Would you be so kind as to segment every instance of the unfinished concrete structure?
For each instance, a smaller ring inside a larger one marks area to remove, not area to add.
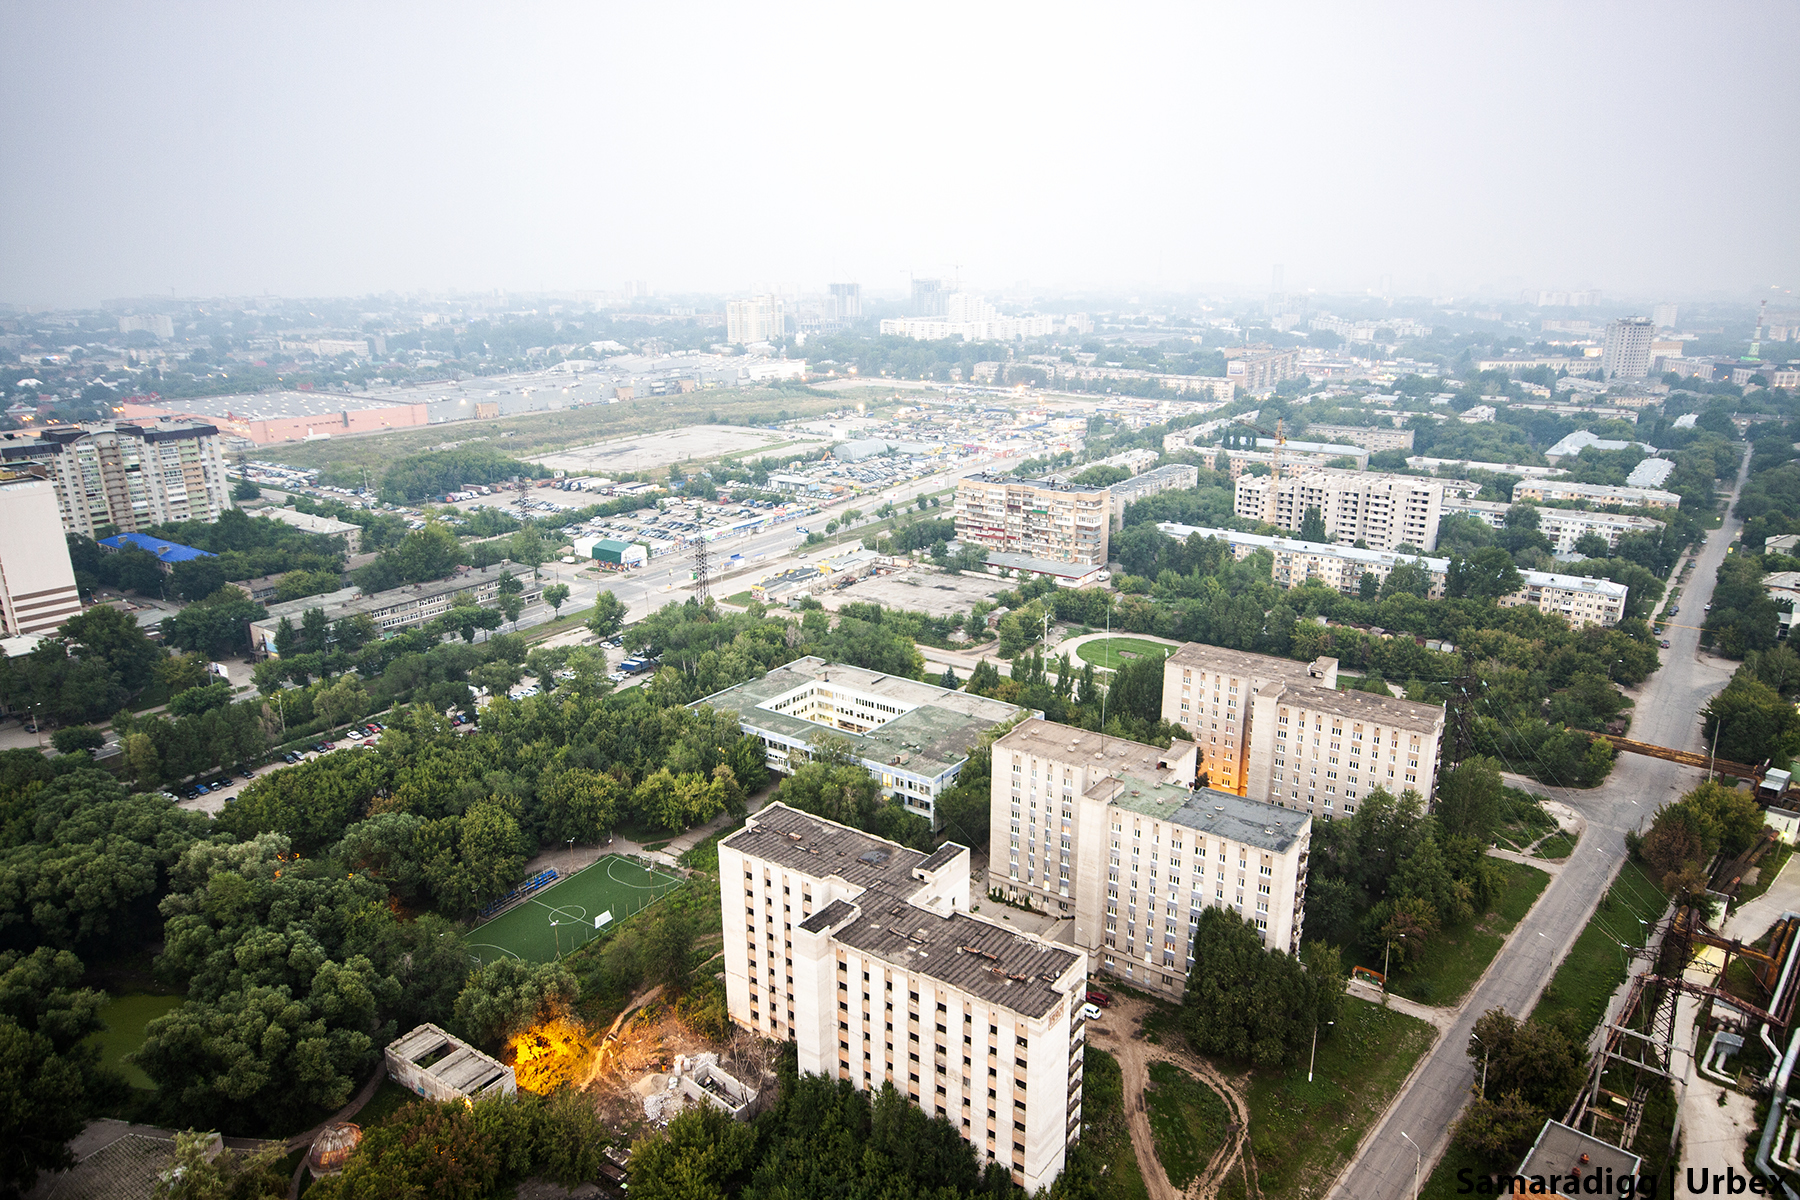
[[[384,1052],[389,1077],[428,1100],[467,1100],[516,1094],[517,1087],[513,1069],[472,1047],[433,1024],[426,1023],[390,1043]]]
[[[663,1126],[690,1103],[710,1103],[738,1122],[749,1120],[750,1108],[758,1093],[719,1067],[717,1053],[703,1052],[692,1056],[677,1056],[672,1074],[649,1076],[650,1087],[643,1098],[647,1118]]]

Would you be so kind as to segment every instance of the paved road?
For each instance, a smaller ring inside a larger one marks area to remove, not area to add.
[[[858,526],[874,523],[873,511],[888,500],[903,508],[923,493],[934,493],[954,486],[961,478],[994,468],[994,460],[983,460],[868,493],[809,516],[783,518],[781,527],[711,542],[712,593],[721,596],[748,589],[753,582],[767,573],[801,564],[795,553],[805,549],[810,560],[827,552],[823,547],[806,550],[805,537],[794,529],[798,524],[822,533],[824,525],[853,507],[865,514]],[[628,574],[612,575],[573,593],[563,612],[575,611],[576,606],[591,607],[599,590],[611,591],[628,606],[628,621],[636,622],[667,603],[685,601],[691,593],[690,565],[686,555],[661,557]],[[950,516],[947,502],[931,515],[944,518]],[[574,584],[573,569],[568,567],[562,581]],[[742,555],[737,566],[730,563],[732,554]],[[853,547],[847,542],[834,548],[840,552]],[[521,624],[532,624],[528,616]]]
[[[1704,773],[1664,761],[1622,754],[1605,785],[1585,792],[1550,789],[1585,817],[1589,826],[1574,852],[1534,906],[1333,1189],[1332,1200],[1402,1200],[1411,1196],[1419,1152],[1400,1134],[1407,1133],[1423,1150],[1423,1179],[1447,1145],[1450,1128],[1475,1083],[1475,1069],[1465,1052],[1476,1017],[1496,1007],[1521,1017],[1528,1014],[1564,953],[1580,932],[1615,874],[1624,866],[1623,832],[1645,825],[1656,807],[1696,785]],[[1699,713],[1711,695],[1726,683],[1736,665],[1698,652],[1698,629],[1670,628],[1662,668],[1637,690],[1631,737],[1673,748],[1704,750]],[[1740,524],[1730,517],[1706,542],[1681,602],[1685,615],[1705,611],[1716,573]],[[1747,454],[1735,488],[1741,488],[1749,465]]]

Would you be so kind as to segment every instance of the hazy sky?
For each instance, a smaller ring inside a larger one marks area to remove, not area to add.
[[[960,275],[975,286],[1268,286],[1272,264],[1284,263],[1288,287],[1449,292],[1593,286],[1616,296],[1734,294],[1796,284],[1800,4],[1648,3],[1043,5],[835,3],[830,5],[153,3],[0,2],[0,149],[0,300],[69,305],[149,293],[331,295],[426,288],[615,289],[630,277],[665,291],[746,289],[756,282],[858,280],[871,292],[903,288],[908,272]]]

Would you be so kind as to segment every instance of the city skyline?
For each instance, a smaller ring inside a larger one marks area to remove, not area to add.
[[[907,273],[958,277],[985,291],[1027,278],[1053,289],[1268,289],[1279,264],[1284,291],[1502,295],[1530,288],[1599,289],[1609,297],[1765,294],[1793,284],[1800,246],[1752,233],[1780,212],[1798,170],[1780,154],[1745,165],[1728,185],[1678,162],[1793,97],[1779,54],[1800,23],[1793,8],[1645,8],[1626,23],[1609,10],[1527,6],[1476,14],[1405,6],[1352,14],[1322,7],[1273,14],[1149,9],[1075,29],[1076,10],[917,10],[904,26],[823,7],[799,11],[776,33],[748,13],[714,8],[695,14],[540,7],[523,12],[311,6],[299,15],[212,5],[153,11],[75,4],[10,6],[0,22],[12,46],[82,45],[80,56],[23,55],[0,86],[12,119],[2,135],[15,163],[0,191],[10,219],[0,239],[0,301],[73,306],[125,295],[327,295],[425,289],[568,291],[651,278],[661,290],[748,294],[757,279],[858,280],[871,296],[906,288]],[[773,124],[737,131],[730,116],[750,88],[768,92]],[[1668,60],[1674,34],[1699,72]]]

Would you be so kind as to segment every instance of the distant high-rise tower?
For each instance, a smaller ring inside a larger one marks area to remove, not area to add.
[[[1642,378],[1648,374],[1654,325],[1652,319],[1641,317],[1626,317],[1612,322],[1607,326],[1601,364],[1604,377],[1608,380],[1616,378]]]
[[[1676,328],[1677,320],[1678,306],[1670,302],[1653,306],[1652,319],[1655,326],[1659,330]]]
[[[746,300],[727,301],[727,341],[737,344],[748,344],[776,339],[786,335],[787,311],[782,299],[774,295],[765,294],[754,296]]]
[[[946,310],[947,294],[942,279],[914,278],[911,287],[912,315],[924,317],[944,316]]]
[[[859,320],[862,315],[860,283],[831,283],[829,287],[829,303],[828,316],[832,319],[847,323]]]

